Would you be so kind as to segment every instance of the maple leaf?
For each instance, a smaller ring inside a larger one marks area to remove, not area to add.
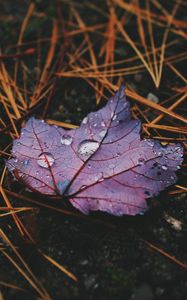
[[[147,203],[146,199],[155,196],[162,190],[176,182],[177,178],[175,172],[179,169],[183,159],[183,149],[180,144],[161,146],[159,142],[149,139],[140,140],[141,120],[132,120],[129,103],[126,99],[123,86],[107,103],[106,106],[96,112],[92,112],[84,118],[79,129],[65,130],[56,126],[49,125],[42,120],[30,118],[21,132],[20,138],[14,141],[12,152],[13,157],[7,161],[7,167],[17,179],[21,181],[31,190],[51,196],[59,196],[69,200],[72,205],[84,213],[88,213],[91,210],[101,210],[117,216],[126,215],[135,215],[147,209]]]

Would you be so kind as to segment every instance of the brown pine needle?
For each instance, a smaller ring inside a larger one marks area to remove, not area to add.
[[[76,125],[70,124],[63,122],[50,119],[48,119],[46,120],[48,124],[53,125],[54,125],[70,129],[74,129],[79,127]]]
[[[53,20],[53,29],[51,39],[50,47],[46,60],[42,73],[39,80],[39,83],[35,90],[34,94],[32,98],[32,102],[30,103],[34,102],[34,104],[39,101],[39,97],[43,91],[45,87],[48,82],[50,74],[50,70],[49,72],[54,56],[56,47],[56,44],[58,40],[58,30],[57,21],[55,20]]]
[[[70,278],[74,281],[77,282],[78,280],[76,276],[69,271],[67,269],[57,262],[52,258],[42,252],[41,251],[42,256],[52,264],[60,270]]]
[[[1,250],[1,251],[6,258],[15,266],[22,275],[30,284],[38,293],[42,298],[43,299],[51,299],[47,292],[46,291],[38,280],[34,275],[16,248],[3,231],[4,230],[0,229],[0,235],[2,240],[8,245],[9,245],[13,252],[15,254],[19,261],[21,263],[25,270],[22,269],[15,260],[11,257],[3,250]]]
[[[4,91],[7,97],[8,98],[14,112],[16,117],[19,118],[21,117],[21,115],[18,109],[17,104],[14,97],[11,87],[11,85],[9,83],[8,74],[6,70],[5,66],[1,61],[0,68],[0,81],[2,85]]]
[[[165,30],[162,42],[160,57],[159,71],[158,78],[157,87],[159,87],[161,79],[163,69],[164,59],[166,43],[169,33],[171,24],[174,17],[178,9],[181,2],[181,0],[179,0],[174,6],[172,12],[168,17],[168,21],[166,26],[166,30]],[[155,4],[163,11],[163,6],[160,5],[157,0],[152,0],[154,3]]]
[[[0,290],[0,300],[4,300],[4,298],[2,292]]]
[[[33,13],[34,9],[35,9],[35,5],[34,2],[31,2],[28,9],[27,13],[23,22],[22,25],[18,40],[18,45],[19,47],[22,42],[24,33],[28,24],[30,18]]]
[[[13,214],[17,214],[17,213],[30,211],[34,210],[34,208],[30,208],[26,207],[22,208],[12,208],[12,209],[5,207],[0,207],[0,211],[9,210],[10,210],[9,212],[5,213],[0,213],[0,217],[2,217]]]
[[[187,118],[182,117],[182,116],[175,113],[164,107],[159,104],[153,102],[135,93],[130,91],[131,90],[126,90],[126,95],[130,97],[136,101],[154,109],[164,113],[165,114],[169,116],[179,120],[185,123],[187,123]]]
[[[0,53],[0,104],[2,111],[0,118],[0,131],[3,141],[0,151],[1,158],[9,158],[13,140],[19,136],[20,129],[29,116],[35,114],[44,119],[48,111],[46,123],[73,130],[79,126],[56,120],[48,108],[56,109],[56,103],[59,93],[62,93],[62,100],[68,89],[74,89],[74,81],[79,84],[83,82],[95,95],[97,105],[101,99],[108,99],[108,95],[114,93],[125,80],[127,96],[132,99],[132,111],[133,117],[142,119],[143,136],[148,136],[164,144],[176,142],[186,143],[187,126],[183,123],[187,123],[185,102],[187,91],[183,65],[187,57],[187,52],[180,46],[187,37],[186,31],[187,22],[179,18],[178,9],[182,10],[187,8],[185,1],[176,0],[168,4],[158,0],[134,0],[130,1],[122,0],[105,0],[103,5],[99,6],[94,3],[63,0],[57,2],[57,13],[49,21],[47,11],[40,12],[32,0],[29,5],[18,34],[17,43],[2,45],[2,53]],[[119,227],[112,221],[106,221],[102,218],[93,216],[86,216],[65,205],[61,207],[57,205],[58,199],[54,197],[51,203],[36,196],[25,196],[21,189],[17,192],[10,190],[10,182],[5,167],[2,171],[0,182],[0,192],[2,201],[0,209],[0,217],[1,221],[7,222],[7,228],[12,229],[12,241],[0,227],[0,252],[5,259],[12,264],[28,283],[38,299],[47,300],[51,299],[48,293],[22,256],[21,249],[14,245],[14,229],[21,236],[28,239],[37,246],[22,220],[22,214],[26,215],[33,210],[45,209],[69,218],[75,218],[111,229]],[[148,241],[143,240],[144,244],[150,249],[157,252],[182,268],[187,269],[187,264]],[[77,283],[77,277],[59,262],[37,249],[39,254],[47,261]],[[160,86],[158,104],[142,96],[146,79],[150,80],[145,85],[151,91]],[[187,192],[187,188],[182,180],[166,193],[170,197],[177,195],[176,201],[184,201],[177,196]],[[20,287],[2,280],[0,286],[12,289],[23,291]],[[82,12],[84,4],[89,13],[96,13],[97,18],[88,20]],[[41,27],[37,29],[30,40],[29,25],[34,33],[35,25],[37,20],[42,20]],[[68,7],[68,15],[61,12],[61,2]],[[47,27],[42,28],[43,20]],[[185,162],[182,167],[184,170],[187,166]],[[49,28],[49,32],[44,32],[45,28]],[[4,300],[1,292],[0,299]],[[18,206],[13,204],[24,203]]]
[[[2,281],[0,281],[0,286],[2,286],[17,290],[21,290],[24,291],[24,289],[18,286],[11,283],[6,282]]]
[[[142,240],[147,246],[159,253],[168,259],[184,269],[187,269],[187,263],[184,263],[179,260],[174,256],[168,253],[162,249],[145,240]]]
[[[175,108],[185,100],[187,96],[187,93],[186,93],[183,95],[168,108],[168,109],[172,111],[174,108]],[[158,123],[164,116],[162,113],[161,115],[160,115],[152,121],[149,125]]]
[[[133,49],[139,57],[142,62],[145,66],[147,70],[151,76],[155,84],[156,84],[156,81],[155,76],[152,70],[148,64],[144,57],[140,51],[137,47],[133,40],[131,38],[121,24],[121,23],[117,18],[116,16],[116,24],[118,28],[118,29],[121,33],[125,40],[126,41],[130,44]]]
[[[153,28],[152,24],[151,19],[150,7],[149,0],[146,0],[146,9],[148,28],[149,36],[151,44],[152,51],[153,55],[153,62],[155,77],[156,85],[158,88],[158,65],[156,53],[156,49],[154,37]]]
[[[171,126],[161,125],[150,123],[148,124],[143,124],[143,126],[150,128],[154,128],[164,130],[166,131],[179,133],[183,134],[187,134],[187,127],[175,127]]]
[[[37,285],[28,275],[17,263],[12,257],[3,250],[0,250],[3,255],[7,258],[18,271],[28,282],[38,294],[39,296],[40,294],[41,299],[46,300],[51,300],[50,296],[45,292],[45,293],[39,289]]]
[[[11,205],[9,200],[1,185],[0,186],[0,192],[6,204],[9,209],[13,209],[12,205]],[[12,214],[12,216],[21,234],[24,235],[24,233],[21,227],[19,218],[18,217],[16,214]]]

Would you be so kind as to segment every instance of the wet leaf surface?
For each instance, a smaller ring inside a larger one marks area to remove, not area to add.
[[[92,112],[84,118],[79,129],[65,130],[56,126],[50,126],[42,120],[30,118],[21,132],[21,137],[14,141],[12,152],[13,158],[7,161],[8,168],[18,180],[22,181],[29,189],[46,195],[61,197],[70,201],[74,207],[87,214],[91,210],[101,210],[117,216],[125,215],[135,215],[148,209],[146,199],[156,196],[161,191],[176,182],[177,178],[175,172],[179,169],[183,159],[183,147],[179,144],[168,145],[163,147],[159,142],[149,139],[140,140],[141,121],[132,119],[129,103],[126,99],[123,86],[107,103],[106,106],[96,112]]]

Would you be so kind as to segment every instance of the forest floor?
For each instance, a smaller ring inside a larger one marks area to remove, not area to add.
[[[143,215],[116,217],[99,212],[84,216],[62,201],[57,204],[51,200],[25,190],[24,186],[14,181],[4,165],[11,152],[12,141],[19,136],[20,129],[29,116],[34,115],[45,120],[49,123],[68,128],[78,126],[83,118],[90,112],[104,105],[108,97],[124,82],[127,88],[127,95],[131,104],[133,116],[142,120],[142,137],[151,137],[163,143],[181,142],[185,147],[187,128],[185,124],[186,108],[185,103],[186,93],[185,62],[186,18],[187,4],[181,0],[165,1],[156,0],[134,1],[117,0],[109,1],[34,1],[7,1],[1,3],[0,18],[1,22],[0,35],[1,52],[0,57],[0,170],[1,174],[0,191],[0,299],[11,300],[19,299],[110,300],[167,300],[187,300],[187,282],[186,278],[187,262],[187,208],[186,161],[178,172],[178,183],[150,201],[152,208]]]

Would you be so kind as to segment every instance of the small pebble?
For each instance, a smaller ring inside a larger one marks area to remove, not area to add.
[[[165,213],[165,218],[166,222],[168,222],[171,226],[171,227],[177,231],[181,231],[182,229],[182,222],[179,220],[173,217],[166,214]]]
[[[89,276],[85,279],[84,284],[86,288],[86,289],[90,289],[91,288],[95,285],[96,281],[96,279],[94,275],[91,275]]]
[[[158,103],[159,102],[159,98],[155,95],[152,93],[148,93],[147,98],[148,99],[153,102]]]

